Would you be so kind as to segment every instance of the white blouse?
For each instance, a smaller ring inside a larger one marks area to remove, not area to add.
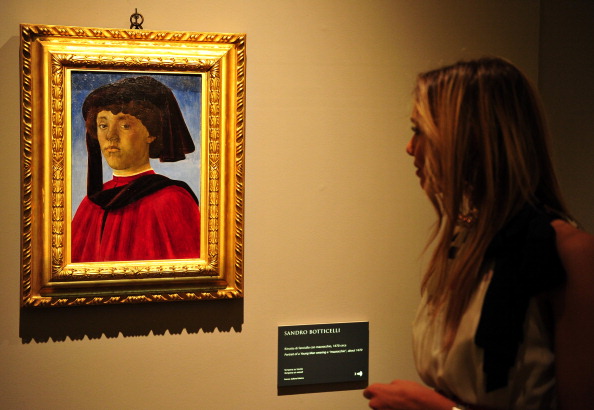
[[[533,298],[526,313],[526,319],[524,325],[524,342],[519,346],[515,364],[510,371],[507,386],[487,393],[485,389],[485,375],[483,371],[483,349],[477,346],[474,341],[486,292],[492,276],[491,270],[483,279],[469,303],[468,307],[463,316],[453,343],[449,351],[443,351],[442,345],[444,316],[442,311],[432,318],[430,314],[430,308],[423,297],[413,325],[413,341],[414,357],[419,375],[426,384],[446,395],[469,405],[478,405],[498,409],[557,409],[556,401],[552,322],[549,311],[543,300]]]

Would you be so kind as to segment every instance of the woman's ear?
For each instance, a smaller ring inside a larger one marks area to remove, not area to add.
[[[150,135],[147,137],[147,141],[149,144],[153,142],[156,138],[157,137],[151,136]]]

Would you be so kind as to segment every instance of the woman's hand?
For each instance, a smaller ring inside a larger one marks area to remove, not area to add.
[[[369,386],[364,390],[363,394],[365,398],[369,399],[369,407],[375,410],[433,410],[450,410],[457,404],[431,389],[415,382],[404,380],[395,380],[388,384],[377,383]]]

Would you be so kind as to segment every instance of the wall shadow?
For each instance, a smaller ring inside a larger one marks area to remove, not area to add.
[[[20,317],[20,330],[19,334],[23,344],[34,342],[43,343],[50,341],[63,341],[69,338],[73,340],[82,340],[85,336],[90,339],[98,339],[104,336],[109,338],[137,336],[162,335],[166,333],[181,334],[184,330],[188,333],[197,333],[201,330],[208,333],[216,331],[223,332],[241,332],[243,321],[243,299],[222,300],[115,305],[38,308],[21,308]]]

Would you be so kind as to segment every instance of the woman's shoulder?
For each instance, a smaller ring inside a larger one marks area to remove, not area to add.
[[[569,283],[574,285],[569,288],[584,295],[587,294],[594,299],[594,236],[580,229],[568,222],[561,220],[554,220],[551,224],[556,234],[556,243],[559,256],[563,266],[566,272]]]
[[[556,232],[556,242],[559,255],[564,264],[571,261],[580,261],[592,263],[592,267],[594,270],[594,236],[578,228],[569,222],[562,220],[555,220],[550,223]]]

